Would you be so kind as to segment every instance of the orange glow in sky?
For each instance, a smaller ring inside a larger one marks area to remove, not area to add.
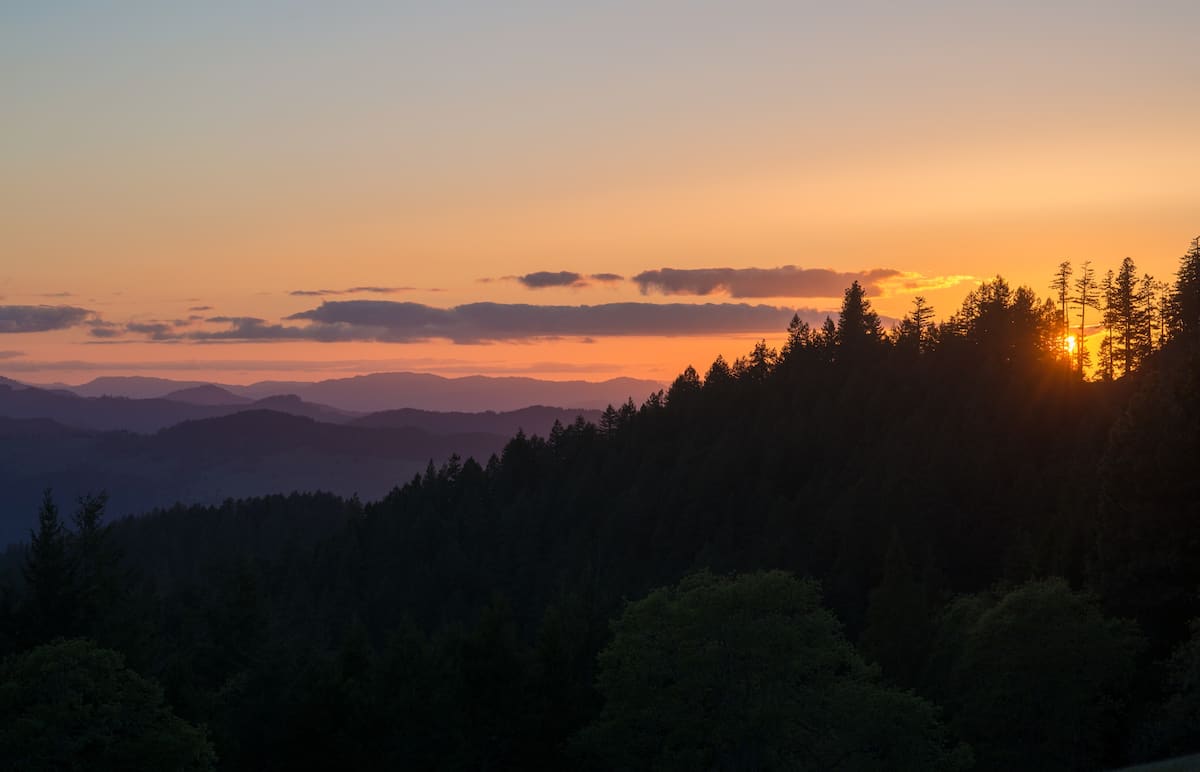
[[[267,326],[296,327],[325,301],[412,303],[440,312],[475,303],[503,304],[514,325],[528,324],[529,306],[600,306],[616,303],[748,304],[836,313],[839,293],[736,296],[726,286],[705,294],[667,293],[632,278],[658,269],[824,269],[847,275],[890,269],[871,299],[881,314],[899,318],[919,291],[945,318],[977,281],[999,273],[1044,295],[1059,260],[1092,260],[1101,273],[1131,255],[1140,269],[1167,280],[1200,224],[1199,82],[1198,5],[1066,2],[1047,8],[931,2],[897,6],[879,1],[830,6],[764,3],[701,9],[663,3],[505,8],[470,1],[373,12],[318,6],[287,16],[218,2],[182,11],[151,7],[112,12],[0,9],[0,87],[7,105],[0,168],[0,375],[41,383],[132,373],[241,382],[280,377],[302,380],[384,370],[598,379],[622,375],[669,380],[685,366],[743,354],[761,337],[778,344],[785,329],[711,320],[691,332],[622,320],[619,334],[559,322],[497,340],[404,337],[337,320],[318,340],[278,330],[257,337],[201,338],[251,316]],[[63,305],[88,311],[87,317],[39,331],[5,330],[2,308]],[[516,278],[539,272],[577,272],[576,284],[532,288]]]

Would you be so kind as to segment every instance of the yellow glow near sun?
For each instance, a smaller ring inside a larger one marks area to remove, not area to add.
[[[1063,349],[1069,353],[1075,353],[1077,346],[1076,336],[1070,335],[1063,338]]]

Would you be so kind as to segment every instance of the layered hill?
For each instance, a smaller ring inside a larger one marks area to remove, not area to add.
[[[51,488],[65,507],[85,492],[107,490],[111,495],[110,511],[115,516],[139,513],[180,502],[202,504],[284,490],[327,491],[376,499],[424,470],[432,459],[438,465],[453,454],[485,460],[503,447],[508,435],[484,432],[435,433],[414,427],[377,427],[337,425],[270,410],[252,410],[219,417],[188,421],[152,434],[72,428],[47,419],[0,418],[0,545],[25,538],[34,521],[42,489]]]
[[[569,408],[602,409],[610,404],[619,405],[631,398],[638,403],[663,386],[659,382],[627,378],[617,378],[596,382],[578,380],[554,381],[523,377],[493,377],[476,375],[451,378],[426,373],[394,372],[308,382],[298,381],[267,381],[246,385],[236,385],[142,377],[102,377],[78,386],[55,384],[46,388],[65,389],[84,397],[163,398],[201,404],[229,404],[238,397],[253,400],[288,394],[345,411],[363,413],[407,408],[431,411],[510,411],[533,405],[545,405]]]

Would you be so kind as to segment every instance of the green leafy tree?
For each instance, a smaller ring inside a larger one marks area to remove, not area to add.
[[[944,668],[942,692],[956,729],[975,749],[980,770],[1094,769],[1111,759],[1108,743],[1118,732],[1122,703],[1130,687],[1143,641],[1135,623],[1104,616],[1095,597],[1073,591],[1061,578],[1028,582],[999,597],[966,598],[948,609],[934,660]]]
[[[886,556],[882,581],[870,594],[860,646],[865,656],[879,663],[888,679],[907,687],[917,686],[932,632],[929,606],[925,588],[914,576],[899,535],[895,531]]]
[[[160,687],[126,668],[119,654],[82,640],[70,640],[44,645],[8,660],[0,668],[0,756],[10,768],[30,772],[116,770],[161,770],[168,772],[212,769],[216,758],[202,731],[181,720],[165,705]]]
[[[912,694],[887,688],[843,636],[839,622],[821,606],[819,585],[776,571],[729,577],[702,572],[685,577],[678,585],[653,591],[646,598],[629,604],[614,625],[614,638],[599,656],[598,686],[606,702],[600,717],[579,736],[580,746],[606,768],[670,770],[904,770],[959,769],[970,761],[964,748],[951,749],[933,706]]]
[[[1099,509],[1096,526],[1093,580],[1111,609],[1137,618],[1154,639],[1176,642],[1185,634],[1184,621],[1200,615],[1196,592],[1200,580],[1200,476],[1196,472],[1200,449],[1200,345],[1182,339],[1169,348],[1169,367],[1156,368],[1144,373],[1121,416],[1113,423],[1098,471]]]
[[[1165,664],[1165,700],[1151,715],[1136,741],[1134,754],[1139,761],[1200,752],[1200,619],[1192,619],[1190,626],[1191,635],[1175,649]]]

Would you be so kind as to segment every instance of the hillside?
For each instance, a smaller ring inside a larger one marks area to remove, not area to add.
[[[78,386],[54,385],[87,397],[118,396],[138,399],[163,398],[205,404],[228,403],[230,398],[221,396],[222,392],[254,401],[281,395],[296,395],[307,401],[323,404],[344,411],[362,413],[401,409],[452,412],[510,411],[533,405],[545,405],[567,408],[602,409],[610,404],[619,405],[631,398],[638,402],[663,386],[658,382],[628,378],[616,378],[600,382],[578,381],[553,381],[521,377],[470,376],[450,378],[424,373],[381,373],[313,382],[293,381],[265,381],[245,386],[141,377],[103,377]]]
[[[351,425],[369,427],[415,427],[437,434],[465,432],[485,432],[511,437],[521,430],[526,434],[548,435],[556,421],[564,425],[571,425],[579,416],[590,423],[599,423],[601,410],[574,410],[541,406],[532,406],[517,410],[500,412],[488,411],[476,413],[458,412],[442,412],[408,409],[378,412],[352,420]]]
[[[253,410],[220,417],[185,422],[151,435],[72,429],[44,419],[0,419],[0,545],[26,537],[34,519],[41,491],[49,486],[68,503],[89,491],[108,490],[111,494],[110,510],[116,515],[134,514],[180,502],[191,504],[218,503],[226,498],[299,490],[326,490],[346,497],[356,493],[366,498],[377,498],[425,469],[430,460],[440,463],[455,453],[484,460],[502,448],[506,436],[484,432],[432,433],[416,428],[375,428],[332,425],[274,411]]]
[[[347,421],[353,414],[306,402],[293,395],[283,395],[256,401],[234,396],[233,401],[214,400],[191,402],[164,398],[82,397],[67,393],[36,388],[15,388],[0,384],[0,417],[15,418],[46,418],[65,425],[99,431],[127,431],[141,433],[151,433],[184,421],[215,417],[253,409],[267,409],[329,421]]]

